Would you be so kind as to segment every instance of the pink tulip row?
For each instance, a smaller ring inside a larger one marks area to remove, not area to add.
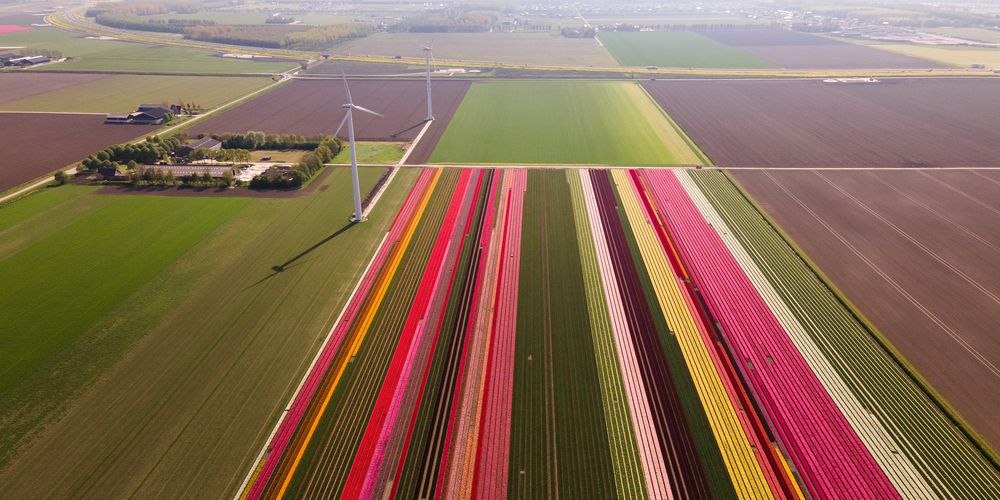
[[[643,175],[670,234],[696,285],[703,295],[709,311],[721,324],[727,340],[736,354],[736,362],[750,384],[779,438],[791,457],[810,494],[818,498],[898,498],[896,491],[842,414],[720,237],[702,216],[672,171],[645,171]]]
[[[461,216],[467,215],[469,202],[475,187],[472,171],[463,171],[460,175],[437,236],[409,312],[398,340],[388,368],[356,454],[342,494],[342,498],[358,498],[365,489],[370,494],[375,482],[376,472],[380,469],[384,456],[385,446],[396,423],[401,401],[412,370],[414,366],[413,360],[422,335],[429,325],[436,334],[440,319],[427,316],[433,297],[439,292],[450,292],[450,287],[439,288],[441,282],[451,283],[450,274],[455,268],[444,265],[451,248],[454,235],[462,225]]]
[[[263,492],[319,386],[350,327],[367,299],[369,292],[380,274],[383,265],[402,236],[431,181],[435,173],[429,169],[421,173],[407,197],[377,252],[339,320],[334,326],[330,335],[296,394],[267,446],[267,452],[263,466],[255,478],[247,494],[248,499],[257,500]]]
[[[480,429],[472,497],[477,498],[507,498],[507,488],[513,383],[516,321],[521,245],[521,225],[523,210],[523,201],[527,180],[527,172],[523,170],[509,170],[506,175],[510,186],[501,193],[501,202],[506,206],[506,219],[500,255],[497,290],[495,298],[493,323],[490,336],[482,412],[479,422]]]

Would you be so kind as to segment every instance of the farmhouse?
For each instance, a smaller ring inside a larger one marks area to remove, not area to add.
[[[128,179],[127,173],[121,171],[116,167],[113,166],[109,167],[102,167],[97,170],[100,176],[107,180],[119,181]]]
[[[203,175],[207,173],[213,178],[223,178],[228,172],[234,176],[238,175],[240,168],[233,165],[157,165],[146,167],[149,169],[159,169],[165,173],[170,172],[177,178],[193,175]]]
[[[176,114],[175,106],[168,107],[163,105],[143,104],[138,107],[136,111],[126,115],[120,114],[108,114],[105,119],[105,124],[135,124],[158,125],[168,121],[171,114]]]
[[[222,144],[221,142],[210,137],[207,137],[187,142],[186,144],[179,147],[175,150],[175,155],[178,157],[187,157],[192,152],[199,149],[203,149],[216,150],[221,149]]]
[[[10,60],[15,58],[18,57],[14,54],[0,54],[0,66],[6,66]]]
[[[35,65],[50,62],[51,58],[44,56],[28,56],[26,57],[16,57],[10,58],[3,64],[6,66],[15,66],[22,67]]]

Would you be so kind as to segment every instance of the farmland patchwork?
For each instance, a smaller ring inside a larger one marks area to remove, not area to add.
[[[686,497],[785,498],[801,496],[855,498],[967,497],[1000,484],[993,462],[939,404],[770,225],[726,175],[714,170],[423,169],[362,279],[246,480],[245,497],[528,497]]]

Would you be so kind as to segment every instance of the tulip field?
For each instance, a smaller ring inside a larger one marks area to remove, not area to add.
[[[878,334],[872,330],[723,171],[686,169],[612,169],[423,168],[348,301],[242,485],[242,498],[852,498],[977,498],[1000,494],[997,460]]]

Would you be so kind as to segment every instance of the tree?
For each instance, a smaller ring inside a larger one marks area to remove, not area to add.
[[[226,169],[223,175],[223,180],[224,184],[228,187],[232,187],[235,182],[235,177],[231,169]]]
[[[321,145],[314,150],[314,155],[318,158],[321,163],[325,164],[330,162],[335,157],[329,147],[324,144],[319,144]]]
[[[177,182],[174,174],[173,171],[167,171],[164,177],[164,181],[166,185],[170,186],[174,186]]]
[[[71,176],[65,172],[60,170],[55,173],[54,176],[55,185],[62,185],[67,183],[71,181]]]

